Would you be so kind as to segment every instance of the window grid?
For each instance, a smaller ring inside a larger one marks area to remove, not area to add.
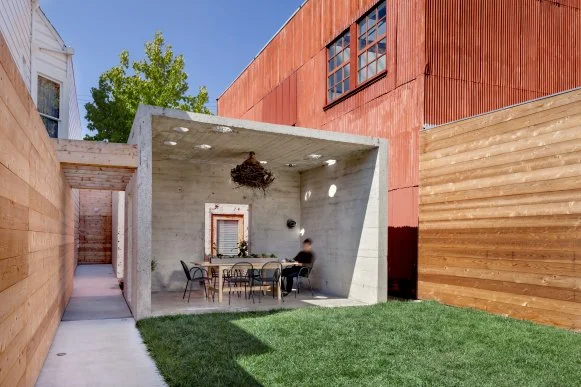
[[[58,130],[60,115],[60,84],[38,75],[37,107],[38,111],[50,137],[54,138],[58,138]]]
[[[357,33],[358,37],[357,42],[358,53],[357,60],[357,77],[358,85],[386,70],[386,4],[384,0],[378,6],[357,22]]]
[[[346,92],[350,89],[350,61],[351,57],[350,38],[350,32],[347,31],[337,39],[328,47],[327,52],[328,63],[327,72],[327,101],[330,102],[334,100]]]

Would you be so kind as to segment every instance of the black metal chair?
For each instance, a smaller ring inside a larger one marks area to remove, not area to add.
[[[306,278],[313,297],[314,297],[314,293],[310,280],[310,275],[312,271],[312,266],[304,266],[296,273],[291,276],[292,278],[296,279],[296,286],[295,299],[298,293],[300,293],[300,287],[302,282],[301,278]]]
[[[247,300],[247,289],[252,286],[253,280],[253,264],[246,262],[240,262],[235,264],[224,274],[223,279],[223,284],[228,284],[229,290],[229,306],[231,303],[231,295],[233,288],[238,289],[243,286],[244,288],[244,296]],[[254,301],[254,298],[251,290],[252,297]],[[237,290],[239,294],[240,296],[240,290]]]
[[[275,289],[279,288],[280,281],[282,269],[281,263],[276,261],[272,261],[264,264],[258,273],[258,275],[253,276],[253,281],[257,283],[260,287],[259,294],[259,303],[261,302],[262,286],[266,285],[270,285],[272,290],[272,295],[274,299],[275,295]],[[283,303],[285,298],[282,298]]]
[[[193,287],[189,285],[197,281],[203,284],[205,297],[208,298],[208,292],[206,284],[210,280],[208,277],[207,272],[204,268],[197,266],[193,266],[192,268],[188,268],[187,264],[182,260],[180,260],[183,269],[187,279],[186,285],[182,299],[184,299],[189,286],[190,290],[188,296],[188,302],[190,301],[192,288]],[[214,300],[214,297],[211,298]]]

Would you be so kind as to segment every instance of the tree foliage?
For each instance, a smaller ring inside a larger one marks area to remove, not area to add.
[[[118,142],[122,143],[127,142],[138,105],[143,104],[179,109],[194,112],[210,114],[209,109],[205,106],[209,98],[207,90],[204,86],[200,87],[197,95],[187,95],[188,90],[187,75],[184,70],[185,62],[182,54],[174,56],[171,45],[167,44],[161,32],[157,32],[153,40],[145,44],[145,59],[131,62],[127,49],[120,54],[120,63],[99,76],[98,87],[90,89],[93,100],[85,105],[88,128],[95,135],[86,135],[85,140]]]

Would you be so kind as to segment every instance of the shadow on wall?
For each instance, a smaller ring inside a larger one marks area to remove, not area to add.
[[[238,360],[272,352],[271,348],[255,337],[242,329],[236,323],[242,316],[238,313],[222,313],[218,314],[205,314],[193,316],[171,316],[141,320],[137,324],[146,345],[168,385],[220,385],[259,386],[262,385],[239,364]],[[271,311],[244,315],[244,319],[253,318],[280,313]],[[171,334],[167,333],[171,328]]]
[[[418,227],[388,227],[388,295],[408,299],[417,299],[418,247]]]

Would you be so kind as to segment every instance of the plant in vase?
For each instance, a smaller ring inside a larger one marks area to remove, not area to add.
[[[243,240],[240,243],[239,241],[238,248],[239,252],[238,253],[238,257],[247,257],[249,256],[248,251],[248,245],[247,241]]]

